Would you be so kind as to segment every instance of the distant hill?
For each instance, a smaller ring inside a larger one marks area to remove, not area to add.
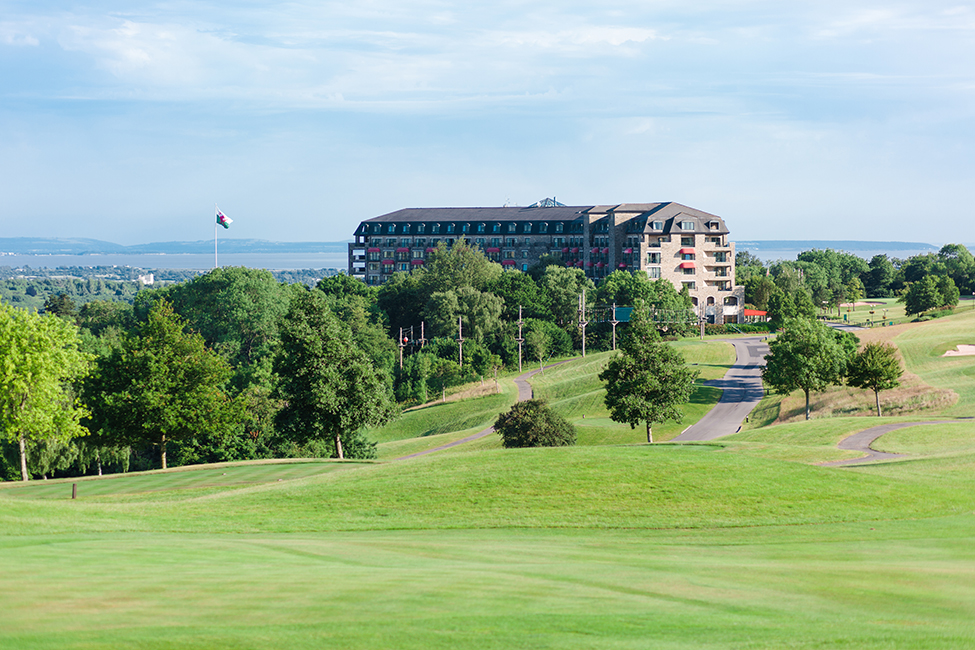
[[[203,254],[213,252],[213,240],[162,242],[126,246],[101,240],[82,238],[39,238],[21,237],[19,238],[0,238],[0,253],[27,255],[69,255],[102,254]],[[279,242],[257,239],[224,239],[219,242],[220,253],[313,253],[346,252],[348,242]]]
[[[750,249],[784,251],[803,251],[815,249],[829,249],[847,251],[851,252],[884,250],[891,251],[928,251],[937,252],[942,247],[920,242],[868,241],[838,240],[735,240],[737,250]]]

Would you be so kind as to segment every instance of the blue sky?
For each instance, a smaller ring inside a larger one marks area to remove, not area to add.
[[[739,0],[461,3],[419,0],[352,2],[59,2],[0,0],[0,236],[92,237],[126,244],[212,238],[214,202],[235,221],[227,236],[289,241],[346,239],[360,220],[405,207],[526,205],[549,195],[571,205],[675,200],[725,217],[735,239],[848,239],[975,242],[975,5],[953,2],[796,2]]]

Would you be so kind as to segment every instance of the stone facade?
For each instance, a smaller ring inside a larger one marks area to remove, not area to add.
[[[508,268],[526,270],[544,254],[558,254],[567,265],[583,269],[596,282],[616,269],[646,273],[651,279],[664,278],[680,289],[686,285],[703,318],[712,323],[741,322],[744,302],[743,287],[735,287],[735,249],[722,218],[674,202],[593,206],[534,205],[529,207],[404,209],[361,222],[349,247],[349,273],[369,284],[381,284],[396,271],[408,271],[424,264],[429,253],[441,242],[451,246],[459,237],[482,249],[488,257]]]

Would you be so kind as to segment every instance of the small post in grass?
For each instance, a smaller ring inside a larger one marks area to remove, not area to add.
[[[77,483],[73,483],[72,486],[72,499],[76,499],[77,497]]]

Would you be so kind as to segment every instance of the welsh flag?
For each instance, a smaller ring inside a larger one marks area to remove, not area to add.
[[[216,212],[216,223],[222,226],[226,229],[229,229],[230,225],[233,221],[221,211],[217,207]]]

